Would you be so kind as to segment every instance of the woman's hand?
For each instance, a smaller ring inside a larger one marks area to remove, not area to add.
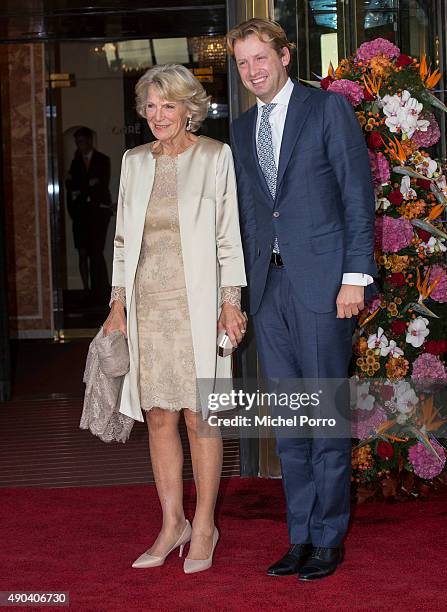
[[[112,331],[121,331],[127,338],[127,328],[126,317],[124,309],[124,305],[120,301],[116,300],[112,302],[111,309],[109,315],[103,325],[103,332],[105,336],[109,335]]]
[[[222,306],[221,313],[218,322],[218,334],[225,330],[233,346],[236,347],[240,344],[245,334],[247,325],[247,317],[241,312],[240,308],[229,303],[224,303]]]

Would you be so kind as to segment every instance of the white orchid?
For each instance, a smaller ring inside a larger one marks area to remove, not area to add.
[[[404,197],[405,199],[409,199],[413,197],[417,197],[416,191],[415,190],[411,188],[410,183],[411,185],[411,180],[409,176],[404,176],[401,181],[400,191]]]
[[[428,177],[428,178],[432,178],[434,174],[437,170],[438,166],[437,162],[430,158],[431,157],[426,157],[421,164],[416,165],[416,170],[421,174]]]
[[[420,347],[424,342],[429,333],[428,324],[429,323],[428,319],[419,316],[412,320],[407,329],[406,342],[410,344],[416,348]]]
[[[386,116],[385,123],[392,133],[402,132],[404,136],[410,138],[416,130],[423,131],[427,131],[430,121],[418,119],[423,109],[423,105],[414,98],[412,98],[410,92],[405,90],[399,95],[397,94],[392,96],[386,95],[381,101],[383,111]]]
[[[389,200],[385,197],[380,197],[376,198],[376,212],[381,209],[385,211],[386,210],[391,206],[391,204]]]
[[[382,356],[385,354],[382,351],[388,347],[388,340],[384,334],[383,328],[379,327],[377,331],[377,334],[373,334],[369,336],[368,341],[367,339],[368,348],[373,349],[379,349]]]
[[[436,252],[443,252],[447,251],[447,247],[444,244],[445,238],[437,238],[433,236],[427,242],[423,242],[419,245],[424,248],[424,251],[428,254],[432,254]]]
[[[392,96],[386,95],[381,99],[379,103],[382,106],[385,116],[390,117],[397,114],[400,109],[402,105],[401,102],[401,98],[397,94]]]
[[[366,382],[367,383],[356,384],[355,389],[351,396],[352,398],[352,409],[371,411],[373,408],[375,400],[374,396],[369,393],[370,383]]]
[[[402,356],[404,355],[404,351],[400,348],[399,348],[394,340],[391,340],[388,346],[382,348],[381,353],[384,356],[390,355],[391,357]]]
[[[403,90],[400,97],[401,101],[401,105],[406,109],[413,115],[420,115],[423,108],[423,104],[419,102],[414,98],[411,97],[411,93],[407,90]],[[427,130],[422,130],[425,131]]]
[[[394,396],[393,400],[395,404],[397,411],[402,414],[408,415],[413,409],[418,402],[418,397],[414,389],[409,382],[405,381],[399,381],[393,385],[394,392]]]

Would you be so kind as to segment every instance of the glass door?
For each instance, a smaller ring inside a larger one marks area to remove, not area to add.
[[[301,79],[316,80],[317,76],[325,75],[330,61],[335,66],[338,62],[338,57],[342,56],[346,48],[343,29],[344,13],[344,6],[341,2],[337,7],[337,0],[307,0],[303,2],[296,0],[276,0],[274,14],[276,20],[280,22],[285,29],[289,39],[296,43],[297,47],[291,74],[298,75]]]
[[[99,43],[84,41],[47,43],[47,107],[50,175],[49,194],[52,201],[52,233],[55,288],[56,326],[61,338],[76,335],[91,335],[107,317],[113,256],[113,247],[121,161],[124,151],[150,141],[152,137],[146,123],[135,111],[134,90],[136,82],[145,71],[153,65],[172,62],[186,65],[203,83],[212,100],[209,115],[201,130],[203,134],[228,142],[228,122],[226,56],[223,36],[209,36],[124,40],[109,40]]]
[[[293,73],[303,79],[312,80],[327,74],[329,63],[336,66],[340,60],[354,52],[360,44],[378,37],[386,38],[396,43],[405,54],[420,56],[424,51],[435,59],[436,51],[436,42],[433,30],[436,22],[431,4],[421,0],[275,0],[274,18],[286,29],[289,39],[297,43],[297,51]]]

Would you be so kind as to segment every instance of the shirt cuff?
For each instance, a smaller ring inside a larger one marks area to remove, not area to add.
[[[362,273],[344,273],[342,279],[342,284],[345,284],[361,286],[366,286],[373,283],[374,279],[370,275]]]

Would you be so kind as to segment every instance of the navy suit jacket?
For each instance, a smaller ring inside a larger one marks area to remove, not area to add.
[[[294,88],[289,102],[281,146],[275,200],[271,195],[259,164],[256,149],[256,134],[257,106],[252,107],[232,123],[232,144],[237,177],[240,217],[249,287],[250,313],[255,314],[259,307],[265,287],[275,234],[278,238],[282,258],[297,299],[313,312],[326,313],[336,309],[336,298],[345,272],[365,273],[375,277],[377,273],[374,258],[374,236],[375,202],[369,160],[364,136],[352,107],[342,95],[306,87],[294,81]],[[372,288],[367,288],[367,297]]]

